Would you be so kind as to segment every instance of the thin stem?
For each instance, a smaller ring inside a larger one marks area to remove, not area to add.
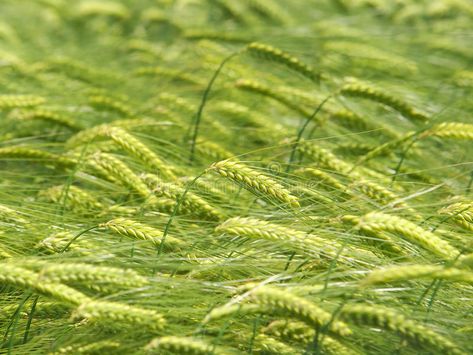
[[[329,99],[332,98],[333,94],[330,94],[319,104],[311,116],[306,120],[304,124],[299,130],[297,136],[296,141],[293,146],[286,170],[286,172],[290,172],[291,165],[294,160],[297,149],[300,141],[304,132],[307,127],[313,120],[317,115]]]
[[[178,198],[168,221],[165,227],[161,241],[158,250],[158,254],[156,255],[160,256],[162,252],[164,244],[170,228],[172,222],[176,215],[179,208],[184,200],[185,197],[187,193],[190,189],[200,177],[207,173],[207,169],[197,176],[190,182],[186,185],[186,187],[184,191]]]
[[[201,117],[211,89],[216,79],[226,63],[230,61],[233,57],[237,56],[240,52],[236,52],[227,57],[222,61],[209,82],[205,90],[195,118],[194,125],[194,130],[192,136],[191,146],[190,153],[190,161],[192,164],[194,157],[195,151],[195,147],[201,121]]]

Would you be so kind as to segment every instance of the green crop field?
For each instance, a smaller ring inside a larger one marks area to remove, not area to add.
[[[0,354],[126,354],[304,354],[357,355],[473,354],[473,1],[465,0],[0,0]]]

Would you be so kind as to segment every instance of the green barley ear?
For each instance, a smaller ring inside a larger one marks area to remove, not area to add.
[[[152,169],[155,169],[162,174],[166,178],[171,179],[175,179],[175,175],[168,166],[170,165],[166,163],[144,144],[139,140],[122,128],[118,127],[110,127],[104,129],[104,135],[108,136],[116,143],[126,151],[132,154],[141,160]]]
[[[10,110],[16,108],[39,106],[45,102],[45,99],[41,97],[30,95],[0,95],[0,111],[5,110]]]
[[[473,140],[473,124],[464,123],[456,122],[444,122],[434,126],[420,135],[420,138],[432,136],[436,137],[457,139],[464,140]]]
[[[97,200],[93,195],[82,189],[75,186],[71,186],[67,187],[63,185],[55,186],[43,191],[40,191],[39,196],[57,204],[64,203],[65,207],[68,209],[80,212],[84,212],[88,214],[93,213],[104,208],[104,205]]]
[[[72,345],[62,347],[48,355],[63,355],[82,354],[86,355],[91,354],[102,354],[106,351],[109,352],[113,352],[120,348],[123,345],[120,343],[115,341],[103,340],[104,341],[95,342],[90,344]]]
[[[340,93],[345,96],[364,98],[390,107],[397,111],[404,116],[414,121],[419,121],[424,122],[429,120],[429,117],[424,113],[418,110],[402,100],[394,96],[384,92],[374,87],[355,80],[353,82],[345,84],[341,89]]]
[[[315,82],[319,82],[320,78],[320,74],[315,72],[315,70],[309,66],[305,64],[297,58],[279,49],[269,45],[255,42],[253,42],[246,47],[247,52],[255,57],[274,62],[278,63],[285,66],[290,69],[301,74],[311,80]]]
[[[27,121],[32,120],[39,120],[52,123],[58,125],[68,128],[71,130],[76,131],[83,129],[82,125],[72,118],[62,114],[52,111],[45,109],[38,108],[33,110],[24,110],[17,113],[14,117],[19,120]]]
[[[13,264],[3,263],[0,266],[0,284],[4,284],[25,290],[25,291],[29,290],[38,294],[53,298],[56,301],[71,305],[77,305],[88,300],[88,297],[80,292],[72,288],[59,283],[51,282],[46,282],[42,280],[39,274]]]
[[[101,95],[94,95],[89,97],[88,103],[93,107],[100,110],[115,112],[128,117],[133,115],[132,109],[125,103],[121,101],[107,96]]]
[[[154,338],[145,348],[145,352],[151,354],[156,354],[169,353],[187,355],[223,355],[225,352],[201,340],[194,339],[189,337],[171,336],[163,336],[165,337]]]
[[[161,330],[166,323],[164,317],[159,313],[153,310],[150,310],[115,302],[89,300],[80,304],[73,314],[71,319],[79,319],[83,318],[90,322],[112,326],[117,325],[127,327],[143,327],[152,332]]]
[[[102,266],[98,266],[82,263],[62,263],[60,264],[47,264],[40,269],[39,273],[41,278],[48,281],[59,283],[90,283],[94,284],[98,283],[99,285],[103,283],[128,287],[140,287],[148,284],[147,279],[141,276],[133,270]]]
[[[150,242],[155,246],[159,246],[163,238],[163,231],[147,225],[129,219],[121,218],[115,218],[105,223],[101,223],[99,227],[113,232],[119,235],[138,240],[142,240]],[[184,245],[184,242],[171,236],[166,236],[166,244],[175,247]]]
[[[234,217],[226,221],[215,228],[215,232],[249,238],[266,240],[279,243],[288,248],[297,251],[302,254],[311,256],[320,255],[335,257],[340,253],[340,250],[344,249],[340,256],[340,261],[354,261],[353,255],[373,257],[370,253],[350,246],[343,247],[339,242],[326,238],[322,238],[316,235],[293,229],[253,218],[248,218]]]
[[[457,355],[464,354],[457,346],[448,339],[423,325],[415,322],[409,319],[402,314],[390,309],[378,306],[373,306],[366,304],[356,304],[352,305],[345,305],[341,310],[340,317],[348,322],[353,322],[360,325],[367,325],[397,332],[411,342],[435,351],[440,351],[446,354],[453,354]]]
[[[29,160],[41,162],[44,162],[45,165],[50,164],[56,167],[66,168],[75,166],[76,163],[74,159],[71,159],[67,157],[41,150],[27,147],[28,146],[12,146],[10,147],[6,147],[0,148],[0,158],[9,158],[23,160]]]
[[[106,153],[97,153],[89,157],[91,158],[87,162],[90,167],[106,174],[105,177],[106,177],[113,182],[118,182],[125,187],[137,192],[142,198],[146,199],[152,195],[152,193],[136,174],[122,161],[110,154]]]
[[[223,218],[222,213],[216,208],[211,205],[205,200],[199,196],[189,191],[185,195],[184,199],[181,200],[181,212],[184,212],[197,215],[207,219],[219,221]],[[184,194],[185,188],[174,183],[167,183],[163,181],[157,176],[153,174],[145,174],[142,178],[157,197],[164,197],[168,199],[177,201]]]
[[[291,342],[301,343],[305,345],[313,344],[315,335],[316,335],[315,329],[302,322],[297,321],[277,320],[272,322],[262,330],[265,333],[270,334]],[[350,348],[334,338],[327,335],[324,335],[320,342],[320,339],[318,345],[322,348],[324,353],[327,353],[331,355],[353,355],[360,354],[354,349]]]
[[[387,232],[400,235],[408,241],[419,246],[437,256],[445,260],[451,260],[457,257],[461,252],[452,246],[446,241],[442,239],[435,234],[426,230],[412,222],[400,217],[376,212],[371,212],[360,219],[358,226],[361,230],[371,233],[374,235],[382,235]]]
[[[291,355],[297,353],[297,350],[293,347],[272,337],[268,336],[264,334],[259,334],[254,338],[256,350],[261,352],[265,354],[272,354]]]
[[[235,84],[236,89],[237,88],[251,93],[255,93],[272,99],[291,109],[305,117],[311,117],[312,113],[308,110],[295,103],[284,95],[270,87],[257,81],[245,79],[239,79]]]
[[[228,160],[224,160],[213,164],[207,169],[210,171],[214,171],[220,175],[242,185],[243,187],[251,192],[262,195],[262,196],[270,199],[274,199],[280,202],[288,205],[294,208],[300,207],[298,200],[295,196],[291,195],[289,191],[272,179],[250,168],[242,163]]]
[[[302,321],[309,325],[319,329],[328,325],[328,332],[342,336],[350,335],[352,332],[348,326],[343,322],[335,320],[331,323],[331,314],[307,300],[298,296],[294,295],[287,291],[284,291],[272,286],[261,286],[253,284],[248,284],[239,288],[240,292],[247,292],[249,300],[263,306],[268,307],[278,314],[297,319]]]
[[[417,279],[437,279],[452,282],[460,282],[473,284],[473,273],[468,271],[459,269],[452,267],[446,267],[439,265],[417,265],[403,265],[385,268],[373,271],[366,276],[360,283],[361,286],[369,286],[377,284],[392,283],[396,282],[409,281]]]
[[[119,3],[111,1],[95,1],[91,0],[89,1],[85,1],[80,3],[76,9],[75,14],[78,17],[105,16],[111,17],[120,20],[125,20],[129,18],[130,14],[127,8],[123,5]]]

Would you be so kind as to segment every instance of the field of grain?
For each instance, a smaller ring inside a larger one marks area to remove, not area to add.
[[[473,2],[467,0],[0,0],[0,354],[334,354],[473,354]]]

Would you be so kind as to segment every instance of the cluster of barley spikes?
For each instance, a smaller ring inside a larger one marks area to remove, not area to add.
[[[473,2],[464,0],[0,0],[0,354],[332,354],[473,354],[473,31]]]

